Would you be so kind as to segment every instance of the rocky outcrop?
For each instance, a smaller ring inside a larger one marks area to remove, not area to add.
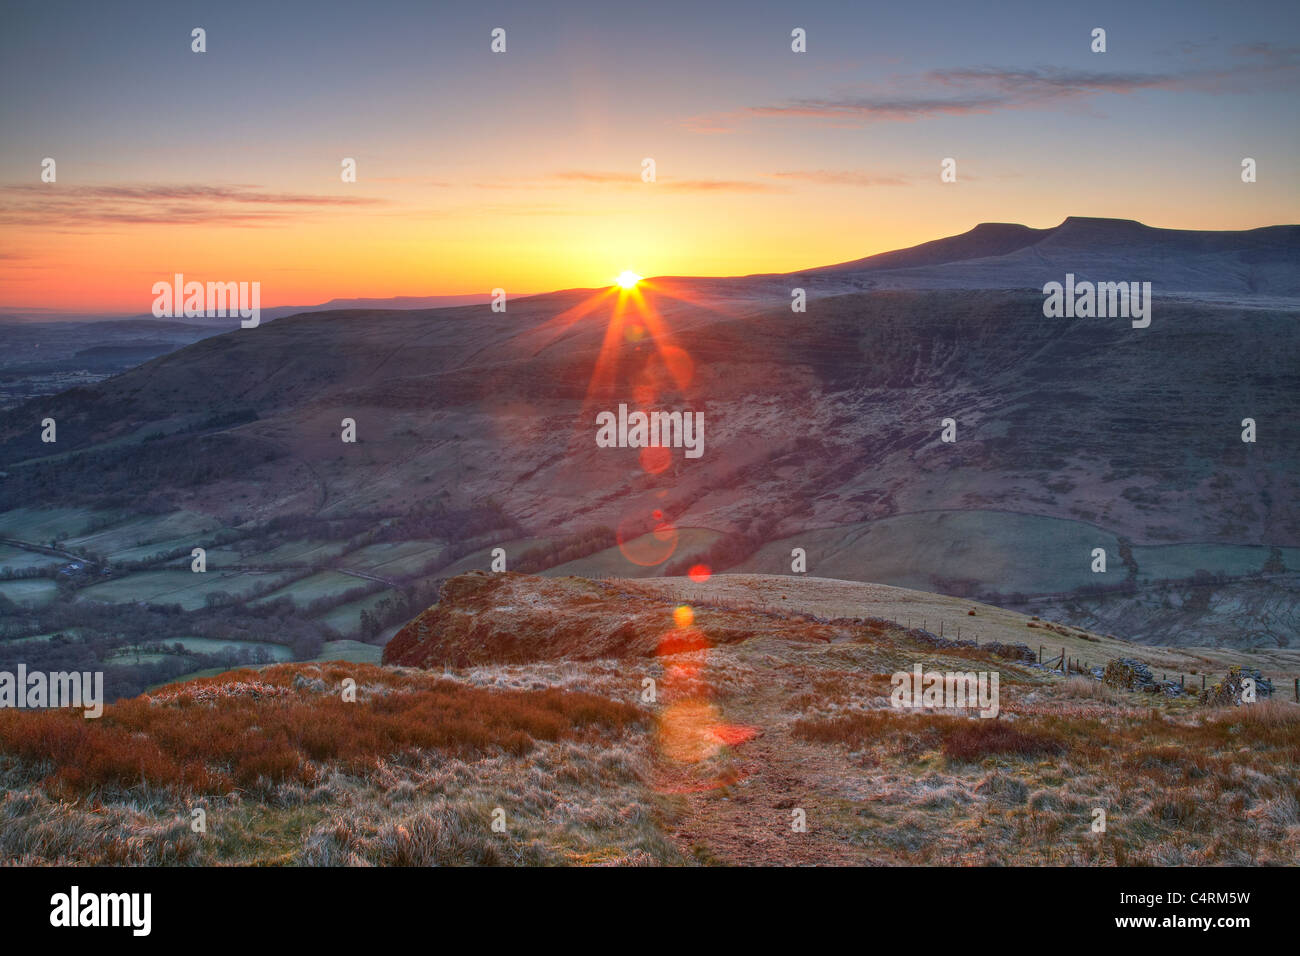
[[[753,614],[710,607],[695,609],[687,620],[675,617],[676,604],[622,591],[618,585],[572,577],[553,578],[522,574],[472,571],[444,582],[439,602],[405,625],[384,648],[383,663],[422,667],[514,663],[542,660],[641,657],[681,653],[743,641],[761,635],[821,643],[849,637],[844,628],[800,618]]]
[[[1108,661],[1100,679],[1106,684],[1120,689],[1149,691],[1153,693],[1156,688],[1156,683],[1147,664],[1139,659],[1131,658],[1121,658]]]

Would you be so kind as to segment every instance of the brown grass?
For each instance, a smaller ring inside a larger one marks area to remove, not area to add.
[[[1033,728],[1023,730],[1002,720],[963,721],[947,735],[943,747],[944,754],[954,761],[977,762],[988,756],[1003,755],[1029,757],[1062,753],[1065,748],[1063,741],[1056,735]]]
[[[41,776],[53,789],[85,794],[103,788],[123,789],[142,784],[199,793],[223,793],[235,788],[267,787],[286,782],[313,783],[326,763],[357,774],[374,767],[377,761],[415,751],[436,750],[463,757],[497,750],[516,755],[527,753],[537,741],[553,741],[598,729],[616,730],[641,721],[638,708],[591,694],[558,690],[489,690],[441,679],[412,680],[371,665],[352,664],[325,672],[333,681],[349,675],[373,693],[345,703],[339,691],[319,681],[321,690],[292,682],[297,669],[287,664],[258,672],[244,669],[161,692],[156,698],[140,697],[109,705],[100,719],[86,720],[79,711],[0,711],[0,754],[12,757]]]
[[[976,762],[988,756],[999,755],[1029,757],[1060,753],[1065,750],[1065,742],[1058,736],[1032,726],[1023,729],[1001,720],[974,719],[934,714],[900,714],[886,709],[848,714],[824,719],[802,719],[796,722],[792,732],[797,737],[815,742],[843,744],[858,748],[881,744],[897,752],[913,752],[925,746],[938,746],[950,760]]]

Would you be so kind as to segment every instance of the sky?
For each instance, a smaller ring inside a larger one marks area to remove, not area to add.
[[[182,272],[188,280],[261,282],[262,307],[315,304],[333,298],[542,291],[607,285],[626,268],[644,275],[728,275],[787,271],[845,261],[966,231],[983,220],[1052,227],[1071,215],[1129,218],[1168,228],[1243,229],[1300,220],[1300,4],[1293,2],[1018,3],[612,2],[446,4],[433,2],[5,2],[0,12],[0,308],[147,313],[154,283]],[[1257,160],[1257,182],[1241,182],[1242,158]],[[940,182],[940,163],[956,160],[957,182]],[[343,159],[355,159],[357,182],[341,181]],[[806,30],[806,53],[791,51],[794,28]],[[206,53],[191,51],[195,27],[206,30]],[[1106,29],[1106,52],[1091,51],[1096,27]],[[489,49],[497,27],[505,29],[505,53]],[[55,159],[55,182],[40,178],[46,157]],[[642,182],[646,158],[655,160],[655,182]]]

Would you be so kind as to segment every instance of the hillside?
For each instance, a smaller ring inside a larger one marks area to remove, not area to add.
[[[1121,641],[943,596],[846,582],[723,574],[710,580],[603,581],[472,574],[449,581],[442,600],[390,642],[386,664],[277,664],[170,686],[111,706],[94,722],[68,712],[0,712],[5,792],[0,857],[23,863],[519,864],[844,863],[873,864],[1236,864],[1293,862],[1300,850],[1295,749],[1300,707],[1278,700],[1225,708],[1065,676],[1025,660],[1014,643],[1042,641],[1093,662],[1147,653]],[[916,667],[1000,673],[1000,714],[985,720],[964,709],[892,709],[890,674]],[[1300,672],[1295,651],[1258,658],[1225,652],[1167,649],[1148,655],[1154,668],[1217,674],[1227,663],[1254,659],[1282,689]],[[980,646],[947,643],[917,626],[961,625]],[[1091,831],[1097,806],[1107,811],[1106,833]],[[191,828],[192,810],[205,810],[205,833]],[[356,702],[341,699],[345,680],[356,681]],[[807,831],[791,828],[796,811],[803,811]]]
[[[1288,283],[1297,254],[1297,226],[1224,233],[1162,230],[1127,221],[1072,218],[1049,230],[994,223],[918,248],[795,275],[643,282],[640,307],[607,290],[575,290],[512,300],[504,314],[480,306],[420,311],[346,310],[300,315],[206,339],[94,385],[28,403],[0,415],[0,523],[39,527],[42,538],[8,533],[16,548],[61,538],[72,552],[117,528],[133,561],[160,552],[173,562],[196,544],[227,549],[215,564],[237,577],[229,593],[274,594],[265,556],[284,546],[331,557],[310,560],[317,581],[297,589],[313,599],[351,587],[347,555],[389,542],[425,552],[395,574],[369,570],[378,582],[404,589],[487,563],[491,545],[504,546],[512,569],[632,576],[682,572],[699,561],[715,569],[787,574],[791,549],[805,549],[811,575],[875,581],[1032,608],[1149,643],[1290,647],[1300,632],[1292,598],[1300,554],[1297,298]],[[706,424],[701,458],[596,447],[595,414],[627,402],[703,412]],[[1066,273],[1154,281],[1153,325],[1138,331],[1122,319],[1044,318],[1037,290]],[[142,529],[143,517],[191,516],[191,535]],[[117,599],[161,590],[146,582],[97,587]],[[0,592],[27,601],[37,584],[0,581]],[[58,444],[42,444],[38,424],[46,415],[58,420]],[[789,311],[793,285],[808,285],[808,311]],[[1092,548],[1108,550],[1107,574],[1091,572]],[[360,627],[358,609],[333,637],[354,637]],[[357,443],[340,442],[342,419],[356,421]],[[956,443],[940,442],[941,421],[956,421]],[[1257,421],[1257,442],[1240,441],[1245,417]]]

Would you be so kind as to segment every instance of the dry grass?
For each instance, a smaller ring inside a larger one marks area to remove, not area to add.
[[[641,610],[646,625],[628,645],[613,613],[606,636],[619,656],[570,658],[565,608],[543,601],[535,613],[562,646],[548,660],[486,662],[443,673],[352,665],[280,665],[162,689],[151,698],[114,705],[99,722],[68,714],[0,713],[0,863],[381,865],[735,863],[1156,865],[1293,864],[1300,859],[1300,708],[1279,700],[1218,710],[1000,663],[1002,716],[991,721],[956,712],[889,708],[890,674],[922,661],[929,670],[962,664],[968,654],[918,647],[887,626],[859,641],[847,627],[834,644],[820,641],[817,622],[740,619],[705,608],[694,619],[706,645],[685,642],[659,657],[664,629],[648,626],[675,606],[666,600]],[[516,634],[528,634],[524,581],[514,581]],[[639,701],[645,677],[656,680],[659,697],[642,710],[619,702]],[[191,833],[186,815],[197,805],[208,809],[208,834]],[[808,810],[809,832],[790,834],[792,807]],[[358,703],[339,701],[339,681],[357,680]],[[1106,833],[1091,830],[1096,808],[1107,812]],[[507,833],[490,828],[496,809],[506,812]]]
[[[1003,755],[1027,758],[1062,753],[1066,747],[1057,735],[1035,728],[1023,729],[1000,720],[985,720],[963,721],[948,733],[943,744],[943,753],[953,761],[978,762],[989,756]]]
[[[616,731],[641,720],[641,712],[630,705],[589,694],[551,689],[532,691],[482,689],[447,680],[393,681],[383,668],[355,664],[336,671],[370,687],[367,697],[347,703],[338,689],[319,689],[295,679],[297,668],[283,665],[262,671],[236,671],[174,689],[164,688],[156,698],[140,697],[109,705],[100,719],[89,720],[69,710],[0,712],[0,752],[33,769],[54,792],[74,794],[147,786],[197,794],[225,793],[233,788],[266,790],[287,781],[311,786],[327,766],[363,774],[379,761],[429,749],[463,757],[499,750],[521,756],[538,742],[577,736],[589,730]]]
[[[1088,677],[1074,675],[1066,679],[1061,686],[1061,693],[1070,697],[1093,699],[1113,704],[1122,704],[1127,702],[1119,689]]]
[[[796,737],[820,743],[841,743],[857,749],[880,745],[895,753],[916,752],[919,744],[938,747],[951,761],[978,762],[989,756],[1033,757],[1061,753],[1065,748],[1064,742],[1057,736],[1038,728],[1014,726],[1005,721],[994,719],[976,719],[923,713],[905,714],[883,710],[847,714],[827,719],[800,719],[791,730]]]

